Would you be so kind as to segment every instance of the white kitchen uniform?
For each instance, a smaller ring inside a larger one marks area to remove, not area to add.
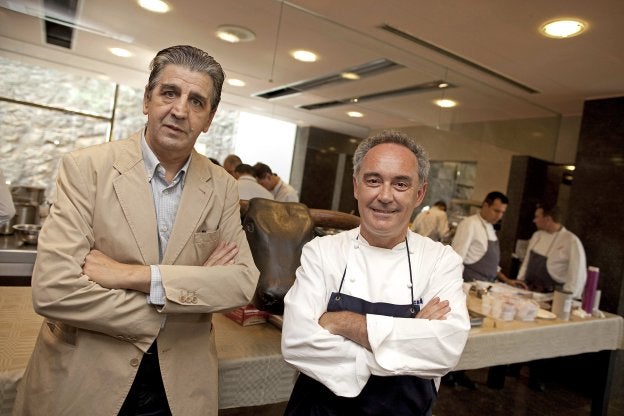
[[[462,284],[462,260],[450,248],[407,230],[410,256],[408,261],[405,242],[400,242],[392,250],[370,246],[359,234],[359,228],[338,234],[315,238],[304,246],[295,282],[285,297],[284,321],[282,331],[282,352],[285,360],[310,377],[322,383],[338,396],[355,397],[360,393],[372,374],[381,376],[410,375],[435,380],[439,385],[439,378],[453,368],[458,362],[466,342],[470,326]],[[326,311],[331,292],[337,293],[346,267],[345,279],[340,292],[371,302],[382,302],[394,304],[410,304],[413,295],[415,302],[424,305],[435,296],[450,302],[451,311],[443,321],[367,314],[367,329],[372,352],[360,345],[341,336],[332,334],[318,324],[319,317]],[[409,261],[412,269],[413,284],[410,288]]]
[[[240,200],[249,200],[253,198],[257,198],[274,199],[273,194],[257,182],[256,178],[250,175],[242,175],[237,180],[239,195]]]
[[[280,178],[275,188],[271,191],[276,201],[289,202],[299,202],[299,197],[297,192],[294,187],[283,181]]]
[[[553,280],[563,285],[563,290],[568,291],[573,293],[574,298],[581,298],[584,288],[587,276],[586,255],[582,244],[578,237],[563,226],[558,232],[550,233],[540,230],[535,232],[529,241],[527,249],[527,254],[524,259],[518,275],[518,280],[524,280],[526,275],[530,256],[532,251],[547,258],[546,262],[546,266],[548,273]]]
[[[448,233],[449,229],[447,213],[435,205],[428,210],[419,213],[415,219],[411,227],[411,230],[423,236],[428,237],[435,241],[439,241]]]

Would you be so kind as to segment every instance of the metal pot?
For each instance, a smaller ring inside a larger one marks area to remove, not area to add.
[[[0,235],[10,235],[14,233],[13,225],[17,224],[15,215],[13,218],[12,218],[8,221],[1,223],[0,224]]]
[[[16,185],[11,187],[11,192],[14,203],[25,203],[35,205],[40,205],[44,203],[45,199],[45,188],[41,187],[29,186]]]
[[[16,214],[14,218],[15,220],[15,224],[39,224],[39,206],[31,203],[15,203]]]

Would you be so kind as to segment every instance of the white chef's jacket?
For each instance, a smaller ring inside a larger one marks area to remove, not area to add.
[[[458,224],[451,246],[462,258],[464,264],[473,264],[482,259],[487,251],[488,245],[488,241],[498,241],[496,233],[492,224],[483,219],[479,213],[463,218],[463,220]],[[497,271],[500,271],[500,266],[497,266]]]
[[[527,249],[527,253],[522,263],[518,276],[518,280],[524,280],[531,250],[535,251],[536,253],[547,257],[546,265],[548,272],[552,278],[559,283],[563,284],[563,290],[568,291],[573,293],[574,298],[581,298],[584,289],[587,276],[586,257],[584,249],[582,244],[578,237],[563,226],[558,232],[552,233],[539,230],[534,233],[529,241]]]
[[[435,296],[450,302],[451,311],[444,320],[434,320],[367,315],[367,330],[372,352],[360,345],[341,336],[332,334],[318,324],[319,317],[326,311],[331,292],[337,292],[346,266],[346,274],[341,293],[347,294],[372,302],[382,302],[405,305],[411,303],[409,270],[405,241],[390,249],[371,247],[359,234],[359,228],[337,234],[315,238],[304,246],[295,282],[285,297],[285,307],[282,334],[282,353],[285,360],[307,375],[322,383],[339,396],[354,397],[359,394],[372,374],[381,376],[410,375],[433,380],[439,385],[439,378],[455,367],[465,346],[470,328],[465,295],[462,289],[462,276],[463,268],[461,260],[451,248],[407,230],[413,277],[414,300],[425,304]]]
[[[238,178],[237,182],[239,194],[239,198],[242,200],[249,200],[253,198],[259,198],[274,199],[273,194],[257,182],[257,180],[255,177],[248,175],[242,175]]]
[[[449,229],[447,213],[435,205],[428,210],[419,213],[415,219],[411,227],[411,230],[423,236],[428,237],[435,241],[439,241],[448,233]]]
[[[271,192],[273,196],[276,201],[289,202],[299,202],[299,197],[297,192],[294,187],[283,181],[279,179],[277,184]]]

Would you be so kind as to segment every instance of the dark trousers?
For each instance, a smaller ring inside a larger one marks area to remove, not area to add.
[[[171,416],[171,412],[168,403],[165,392],[159,365],[157,348],[155,341],[143,357],[141,362],[135,379],[118,415],[121,416]]]

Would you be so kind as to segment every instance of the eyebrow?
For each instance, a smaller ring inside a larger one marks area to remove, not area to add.
[[[411,183],[413,182],[413,178],[411,176],[405,175],[399,175],[391,178],[392,181],[405,181]],[[377,177],[381,178],[383,176],[382,175],[376,172],[367,172],[369,173],[365,173],[361,176],[365,179],[367,179],[373,177]]]
[[[198,100],[205,104],[209,99],[208,97],[203,95],[200,93],[193,91],[192,90],[189,94],[189,98]],[[173,90],[179,93],[181,89],[178,85],[170,83],[162,83],[161,86],[161,90]]]

